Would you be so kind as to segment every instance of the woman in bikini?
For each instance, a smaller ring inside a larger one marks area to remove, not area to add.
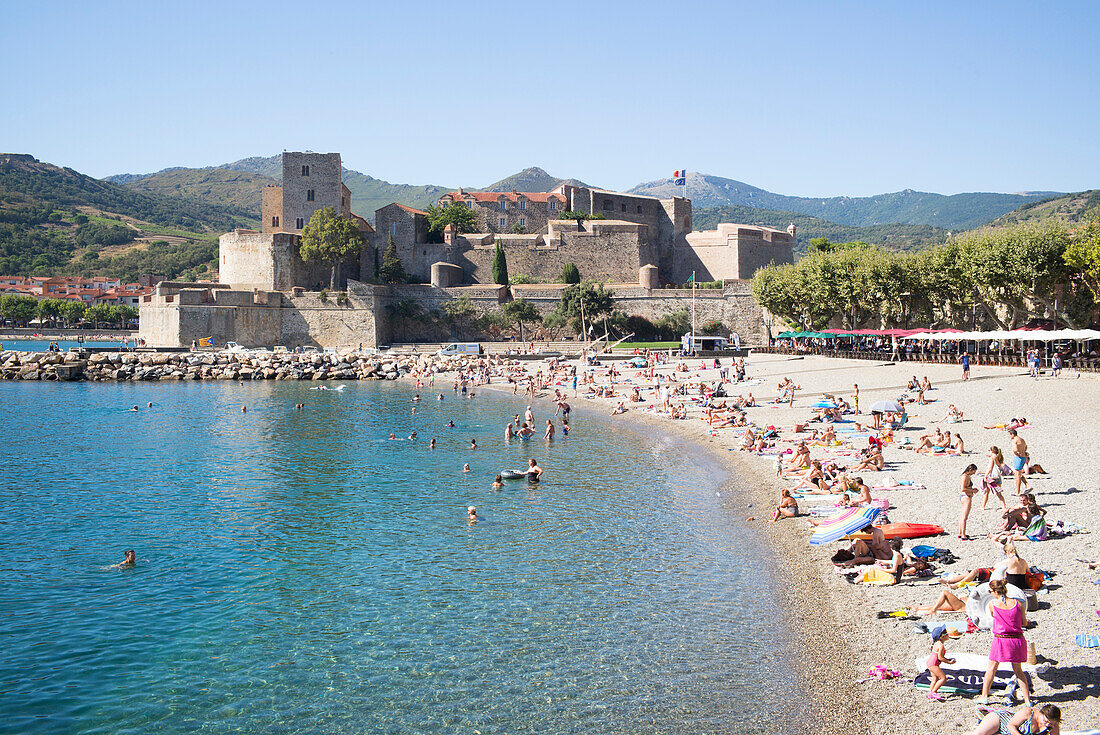
[[[1035,735],[1060,735],[1061,711],[1056,705],[1046,704],[1039,707],[1025,705],[1014,713],[1009,709],[988,711],[974,730],[968,732],[967,735]]]
[[[829,486],[825,480],[820,460],[814,460],[810,467],[796,485],[789,489],[791,493],[803,487],[811,488],[809,494],[825,494],[829,493]]]
[[[990,461],[982,480],[983,497],[982,510],[985,510],[990,492],[994,493],[1001,502],[1004,511],[1008,511],[1007,504],[1002,494],[1001,487],[1004,474],[1011,471],[1005,464],[1003,454],[997,446],[991,446],[989,454]]]
[[[966,526],[968,518],[972,505],[973,497],[977,492],[973,485],[971,477],[977,472],[977,466],[972,463],[966,467],[961,476],[961,509],[958,534],[957,538],[961,540],[970,540],[966,533]]]

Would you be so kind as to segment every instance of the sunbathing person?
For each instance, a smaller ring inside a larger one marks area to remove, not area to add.
[[[956,432],[953,439],[951,439],[948,446],[944,448],[944,453],[955,455],[961,455],[965,454],[964,442],[961,436]],[[947,436],[951,436],[951,432],[947,432]]]
[[[932,615],[942,611],[951,612],[958,612],[966,609],[966,602],[948,590],[942,590],[936,601],[930,605],[923,605],[913,606],[908,609],[911,614],[928,615]]]
[[[848,507],[854,507],[862,505],[869,505],[872,501],[870,489],[863,481],[860,477],[852,477],[849,486],[854,485],[856,490],[860,493],[858,497],[846,500],[845,505]]]
[[[1034,496],[1028,493],[1023,496],[1025,498],[1023,506],[1012,508],[1004,514],[1005,525],[1002,531],[996,534],[990,534],[990,538],[1001,543],[1028,539],[1027,532],[1036,521],[1045,517],[1046,511],[1039,506],[1034,500]]]
[[[750,450],[756,443],[756,436],[750,427],[746,429],[741,443],[739,448],[743,450]]]
[[[776,507],[771,523],[784,518],[792,518],[797,516],[799,512],[797,502],[791,495],[789,490],[783,489],[780,502]]]
[[[937,423],[941,423],[945,421],[952,423],[962,422],[964,413],[958,409],[954,404],[949,404],[947,411],[944,417],[940,419]]]
[[[801,441],[788,464],[791,470],[797,469],[801,470],[807,468],[811,465],[811,458],[810,451],[805,441]]]
[[[915,451],[923,453],[929,453],[934,452],[936,447],[942,443],[943,439],[941,430],[937,428],[934,435],[930,434],[926,434],[919,437]]]
[[[997,424],[985,426],[986,429],[1017,429],[1027,424],[1027,418],[1012,418],[1006,423]]]
[[[820,460],[814,460],[809,468],[803,475],[795,486],[789,489],[792,492],[804,487],[812,488],[808,491],[812,494],[825,494],[829,493],[829,486],[825,479],[825,477]]]
[[[932,385],[929,380],[927,376],[924,376],[921,382],[921,386],[923,390],[928,391],[933,390]]]
[[[893,552],[879,527],[870,524],[861,529],[861,533],[870,534],[871,538],[867,540],[857,538],[846,551],[854,557],[850,560],[837,565],[843,567],[861,566],[872,564],[879,560],[888,560],[893,558]]]
[[[860,463],[851,469],[853,471],[880,471],[884,468],[885,462],[881,451],[877,446],[866,450],[866,456],[862,459]]]

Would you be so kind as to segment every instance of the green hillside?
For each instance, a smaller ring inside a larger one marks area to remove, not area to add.
[[[687,196],[692,199],[695,207],[711,207],[731,205],[797,212],[845,225],[868,226],[895,223],[929,225],[956,231],[978,227],[1023,205],[1050,197],[1055,192],[1032,192],[1020,194],[976,193],[945,195],[909,190],[866,197],[833,197],[817,198],[780,195],[735,180],[689,171],[687,178]],[[633,188],[629,192],[664,198],[682,195],[683,188],[674,186],[670,178],[643,183]]]
[[[205,203],[228,208],[237,211],[241,216],[259,222],[261,192],[264,186],[279,183],[274,179],[260,174],[229,170],[222,168],[206,168],[198,169],[176,168],[137,178],[124,184],[130,190],[157,196],[167,195],[199,200]]]
[[[696,230],[714,229],[719,222],[727,222],[760,225],[784,230],[792,222],[797,228],[798,244],[795,251],[804,254],[811,238],[824,237],[833,242],[845,242],[862,241],[894,250],[913,250],[922,249],[946,241],[948,230],[928,225],[895,224],[868,226],[864,227],[840,224],[795,212],[740,206],[723,206],[707,208],[693,208],[693,225]]]
[[[545,192],[552,191],[564,183],[578,186],[587,187],[588,185],[576,179],[561,179],[553,177],[544,170],[537,167],[530,167],[485,187],[482,191],[498,191]]]
[[[1053,219],[1057,219],[1068,222],[1079,222],[1088,210],[1100,206],[1100,190],[1089,190],[1043,200],[1027,204],[1000,217],[993,222],[992,226],[1002,226]]]
[[[237,210],[180,197],[142,193],[44,162],[24,154],[0,154],[0,275],[117,275],[133,281],[140,272],[163,273],[171,278],[188,272],[196,274],[217,266],[217,233],[248,223]]]

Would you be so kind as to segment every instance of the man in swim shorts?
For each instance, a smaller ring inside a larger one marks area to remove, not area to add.
[[[1028,459],[1027,446],[1022,437],[1019,437],[1016,429],[1009,429],[1008,434],[1010,435],[1013,447],[1013,455],[1011,466],[1016,481],[1015,485],[1017,494],[1021,493],[1024,480],[1024,469]]]

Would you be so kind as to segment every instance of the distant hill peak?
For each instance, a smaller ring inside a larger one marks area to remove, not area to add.
[[[590,186],[576,179],[562,179],[554,177],[540,167],[530,167],[481,189],[481,191],[518,191],[541,192],[553,191],[563,184],[584,187]]]

